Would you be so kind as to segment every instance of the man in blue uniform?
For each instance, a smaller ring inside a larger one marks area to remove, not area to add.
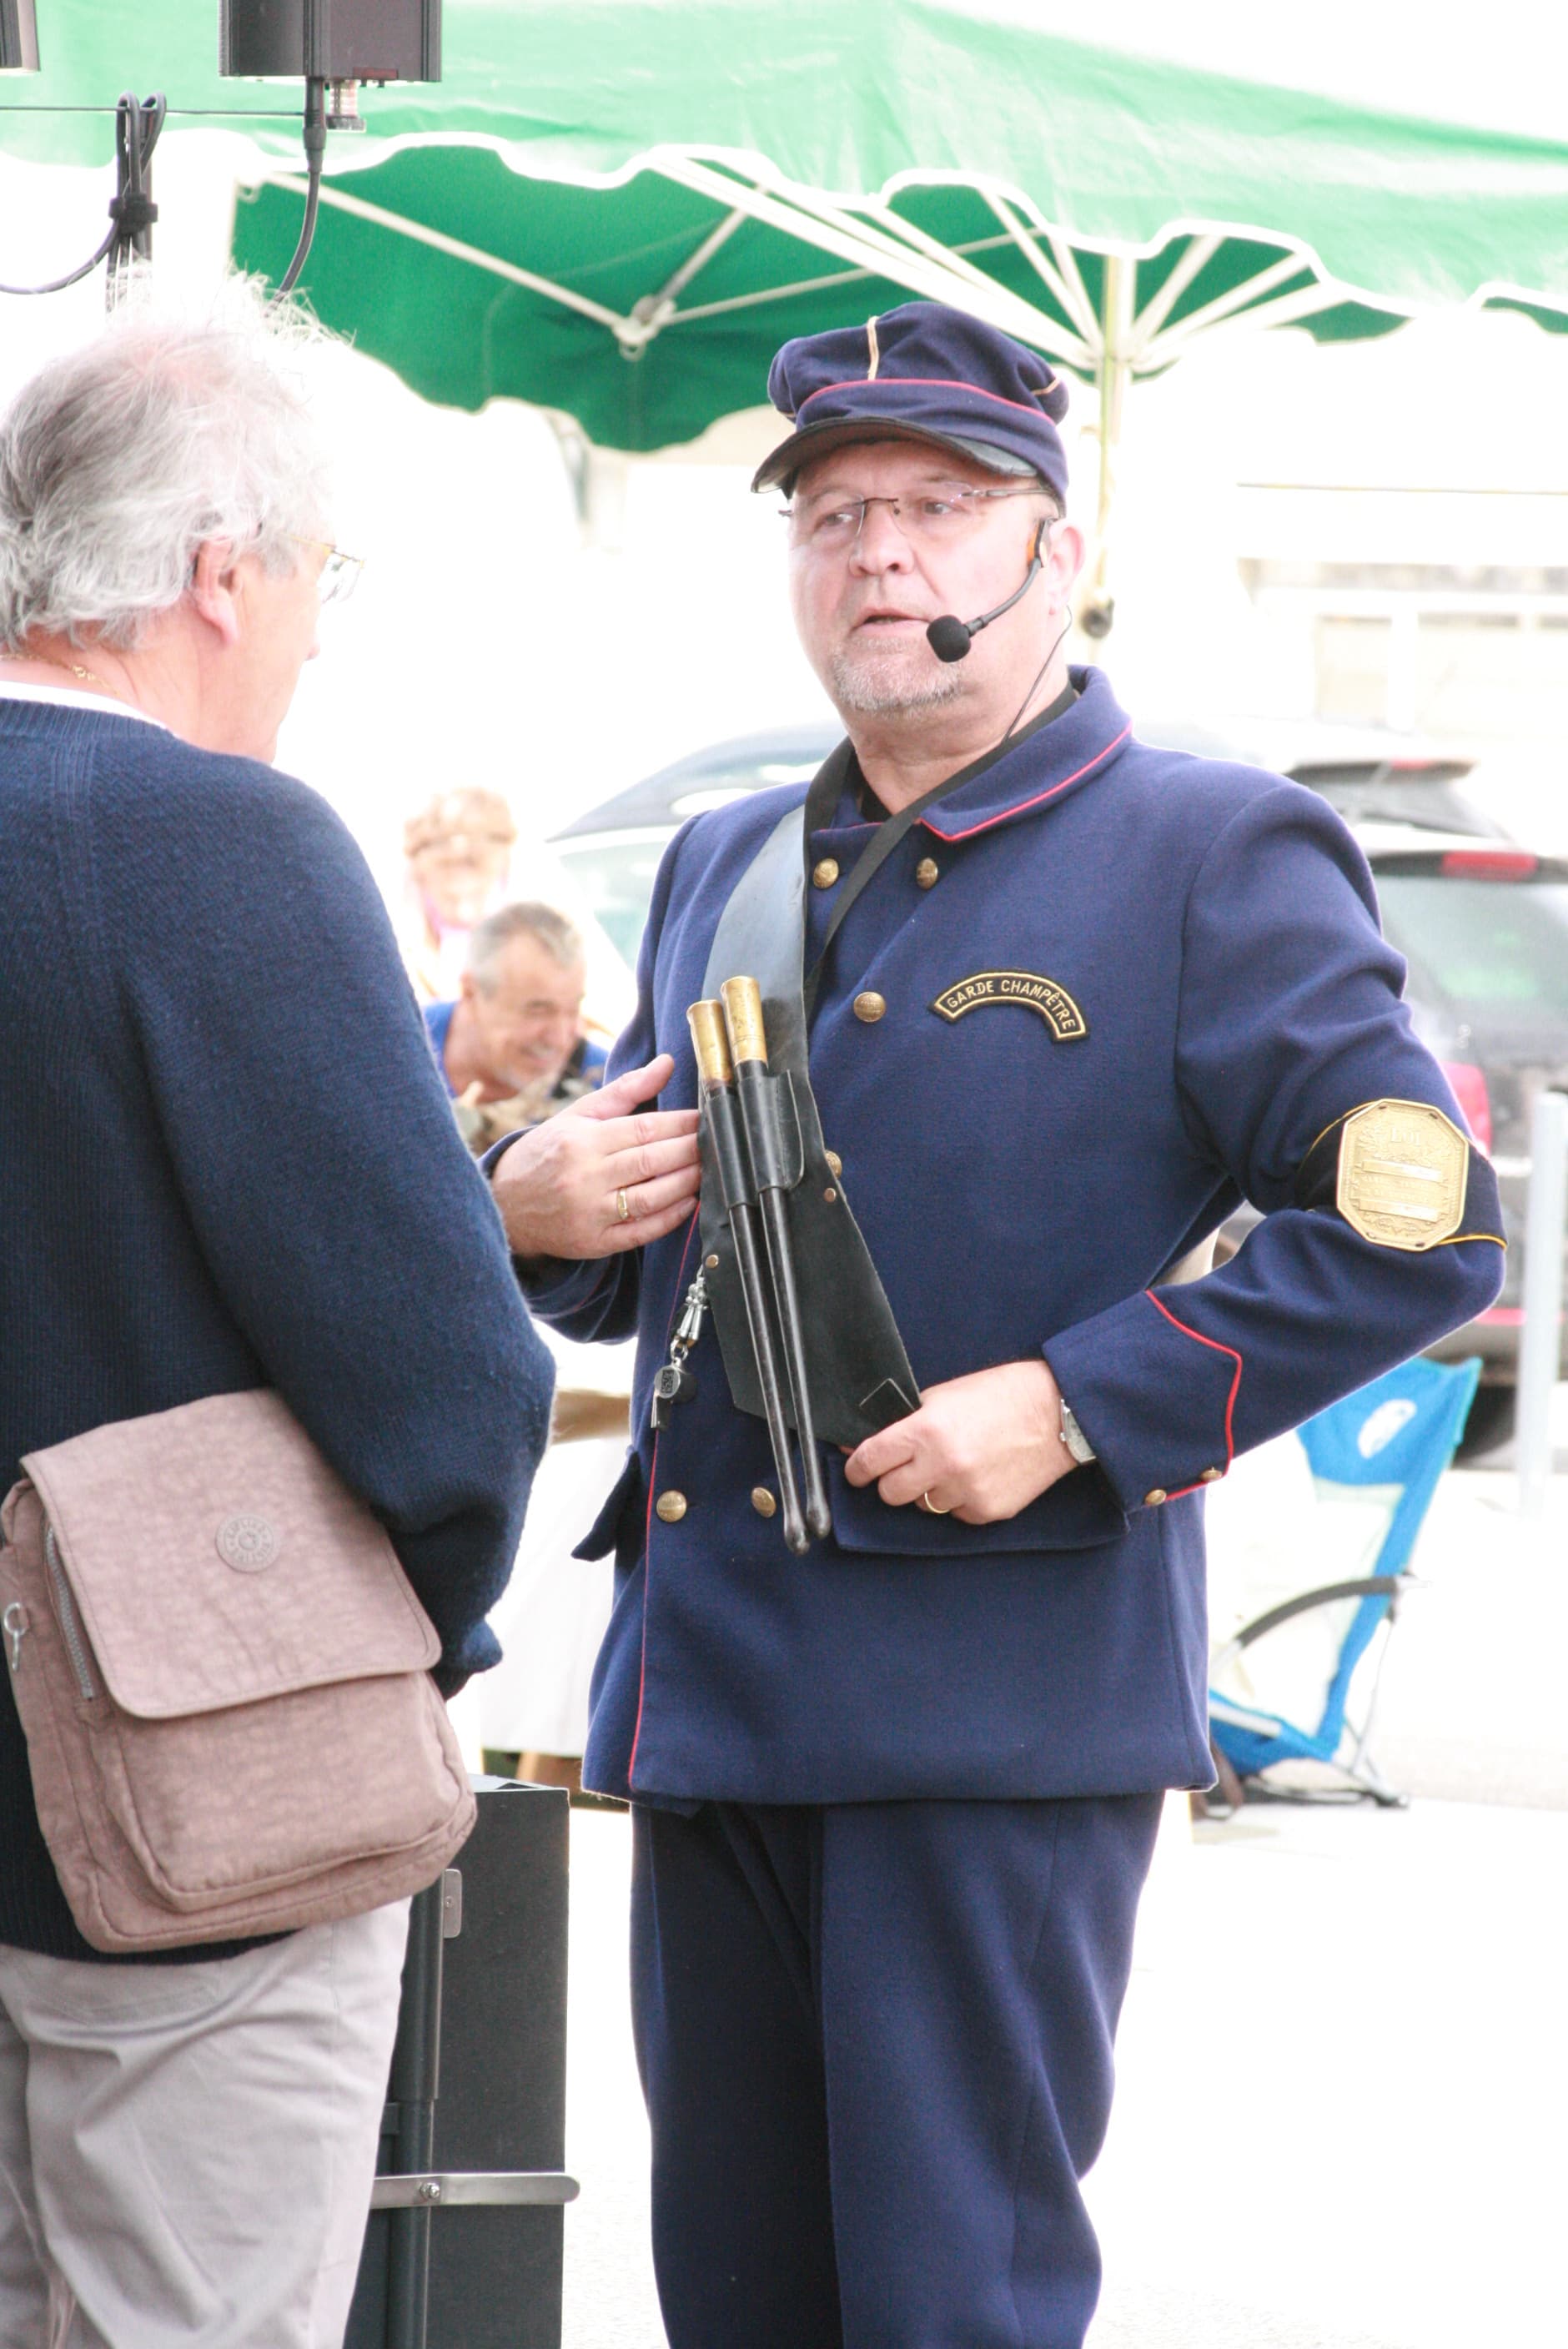
[[[584,1781],[634,1802],[634,2002],[654,2139],[655,2265],[673,2349],[1078,2349],[1098,2294],[1099,2256],[1078,2189],[1108,2124],[1113,2035],[1163,1789],[1208,1783],[1202,1495],[1240,1451],[1281,1433],[1484,1308],[1501,1278],[1496,1190],[1438,1067],[1413,1038],[1359,851],[1324,802],[1275,776],[1142,747],[1102,676],[1062,658],[1080,540],[1064,520],[1063,388],[1038,357],[954,312],[917,304],[781,351],[769,391],[794,428],[758,476],[788,496],[793,606],[803,643],[848,732],[807,802],[804,966],[816,978],[808,1066],[833,1177],[869,1247],[920,1389],[919,1406],[827,1462],[832,1532],[800,1557],[779,1539],[779,1482],[762,1421],[735,1406],[717,1347],[700,1337],[686,1362],[696,1388],[649,1426],[649,1394],[697,1271],[720,1263],[697,1233],[689,1005],[715,989],[714,933],[741,880],[801,797],[790,787],[697,817],[673,842],[656,883],[640,969],[641,1003],[601,1095],[510,1146],[492,1172],[534,1309],[578,1338],[639,1336],[634,1452],[583,1552],[617,1551],[619,1595],[598,1670]],[[1204,1244],[1243,1196],[1265,1214],[1236,1258],[1211,1270]]]

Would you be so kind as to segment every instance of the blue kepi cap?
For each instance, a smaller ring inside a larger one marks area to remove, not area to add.
[[[1067,457],[1057,428],[1068,404],[1067,386],[1037,353],[965,313],[939,304],[915,300],[856,326],[789,340],[777,354],[769,376],[769,398],[796,428],[769,455],[753,478],[754,491],[790,484],[805,462],[847,442],[907,438],[954,451],[1000,473],[1037,475],[1066,504]]]

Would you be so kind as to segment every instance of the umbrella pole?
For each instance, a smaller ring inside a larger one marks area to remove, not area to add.
[[[1130,372],[1130,354],[1136,304],[1136,264],[1132,260],[1113,254],[1105,258],[1100,317],[1100,349],[1098,378],[1099,456],[1095,558],[1087,590],[1079,605],[1078,624],[1087,636],[1101,639],[1110,632],[1114,617],[1114,600],[1109,583],[1110,526],[1114,499],[1116,459],[1119,444],[1125,394]]]

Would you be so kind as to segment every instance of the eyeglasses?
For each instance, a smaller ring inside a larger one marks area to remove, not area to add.
[[[1037,482],[1003,490],[940,482],[898,495],[824,500],[819,504],[794,502],[780,510],[795,543],[818,553],[846,552],[858,543],[870,507],[887,506],[898,528],[913,544],[935,544],[954,541],[973,532],[991,502],[1039,493]]]
[[[364,568],[364,558],[346,553],[332,543],[289,533],[292,543],[322,553],[324,560],[318,581],[318,594],[323,605],[346,601],[357,584]]]

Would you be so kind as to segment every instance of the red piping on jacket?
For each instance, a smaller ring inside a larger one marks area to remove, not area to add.
[[[1149,1300],[1174,1328],[1201,1344],[1230,1356],[1234,1365],[1225,1412],[1226,1466],[1228,1470],[1234,1458],[1233,1423],[1233,1410],[1243,1370],[1243,1357],[1238,1350],[1193,1330],[1181,1320],[1150,1291],[1146,1291]],[[1202,1488],[1201,1480],[1168,1496],[1180,1497]]]
[[[632,1783],[642,1724],[645,1678],[646,1640],[649,1582],[651,1576],[651,1529],[655,1492],[658,1437],[655,1432],[650,1461],[648,1495],[645,1528],[645,1588],[643,1602],[637,1714],[627,1773],[628,1787]],[[677,1273],[675,1293],[676,1301],[670,1319],[671,1329],[678,1316],[685,1269],[698,1226],[700,1210],[694,1210]]]
[[[1057,784],[1030,799],[1009,807],[963,830],[944,833],[929,816],[920,820],[923,827],[946,843],[954,843],[972,836],[1030,809],[1044,803],[1086,776],[1130,737],[1131,728],[1130,724],[1082,767]]]

